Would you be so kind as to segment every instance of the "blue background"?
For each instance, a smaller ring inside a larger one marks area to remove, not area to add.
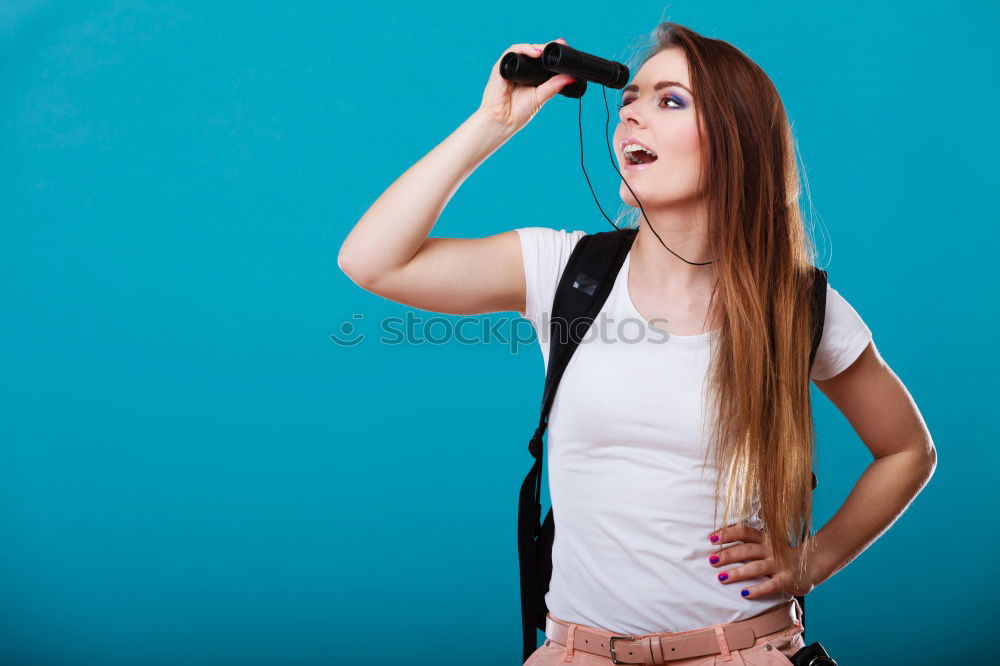
[[[379,194],[477,109],[492,64],[510,44],[566,38],[571,47],[627,60],[660,20],[673,20],[740,47],[774,78],[793,123],[810,188],[805,202],[834,285],[868,322],[881,353],[911,391],[939,447],[939,469],[923,493],[881,539],[807,598],[807,639],[821,641],[842,665],[953,663],[993,649],[996,485],[989,480],[1000,462],[995,405],[997,110],[997,4],[990,2],[704,3],[588,2],[500,6],[495,3],[145,2],[0,3],[0,211],[4,317],[0,487],[0,663],[13,665],[520,664],[515,508],[542,387],[542,360],[535,343],[379,343],[381,317],[427,314],[357,288],[336,266],[341,241]],[[558,96],[462,185],[431,234],[474,238],[526,225],[606,231],[579,166],[577,101]],[[845,498],[870,457],[844,418],[814,389],[820,452],[815,521],[821,526]],[[608,214],[622,205],[604,142],[605,109],[598,86],[582,100],[588,173]],[[368,658],[385,631],[419,648]],[[514,197],[502,195],[512,174],[542,183]],[[333,343],[348,321],[368,337],[352,347]],[[493,313],[476,321],[516,320],[516,313]]]

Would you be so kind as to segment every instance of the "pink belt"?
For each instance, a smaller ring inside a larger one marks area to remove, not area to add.
[[[545,633],[548,639],[565,646],[572,626],[573,630],[573,648],[610,659],[616,664],[661,664],[672,661],[722,653],[721,642],[724,638],[728,650],[733,651],[750,647],[762,636],[780,631],[792,625],[801,615],[796,598],[780,607],[748,619],[684,632],[670,632],[629,636],[622,636],[577,624],[566,623],[547,613]]]

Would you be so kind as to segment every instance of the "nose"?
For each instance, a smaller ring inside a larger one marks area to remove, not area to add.
[[[643,126],[644,121],[636,108],[637,104],[633,101],[620,109],[621,123],[626,126]]]

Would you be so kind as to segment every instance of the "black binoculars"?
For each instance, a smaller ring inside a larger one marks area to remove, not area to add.
[[[562,87],[559,94],[572,98],[580,98],[587,90],[587,80],[611,88],[619,89],[625,86],[629,78],[629,70],[626,65],[592,55],[557,42],[549,42],[538,58],[519,53],[507,53],[502,59],[499,66],[501,76],[518,84],[532,86],[537,86],[559,73],[573,76],[576,80],[572,83]]]

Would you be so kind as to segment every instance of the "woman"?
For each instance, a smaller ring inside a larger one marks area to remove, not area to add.
[[[611,664],[613,642],[618,662],[690,665],[783,663],[804,645],[800,610],[792,597],[807,594],[858,555],[895,520],[932,475],[937,460],[932,440],[908,392],[877,352],[869,328],[844,298],[828,285],[824,332],[813,366],[809,368],[808,282],[812,253],[798,208],[798,177],[790,128],[777,91],[765,73],[734,46],[665,22],[623,96],[614,142],[623,180],[621,197],[636,210],[637,235],[599,317],[635,320],[650,333],[641,340],[621,326],[621,340],[587,336],[564,374],[549,420],[549,481],[556,527],[546,640],[525,664]],[[457,187],[571,79],[559,74],[536,88],[516,86],[500,77],[496,61],[478,111],[382,194],[343,242],[338,265],[359,285],[384,297],[422,309],[455,314],[516,311],[533,322],[547,364],[547,319],[559,277],[577,240],[587,232],[528,226],[480,239],[428,238],[430,230]],[[834,518],[802,544],[795,539],[810,528],[813,439],[809,379],[842,411],[875,458]],[[508,51],[538,56],[544,44],[514,44]],[[644,166],[631,166],[636,143],[648,150]]]

